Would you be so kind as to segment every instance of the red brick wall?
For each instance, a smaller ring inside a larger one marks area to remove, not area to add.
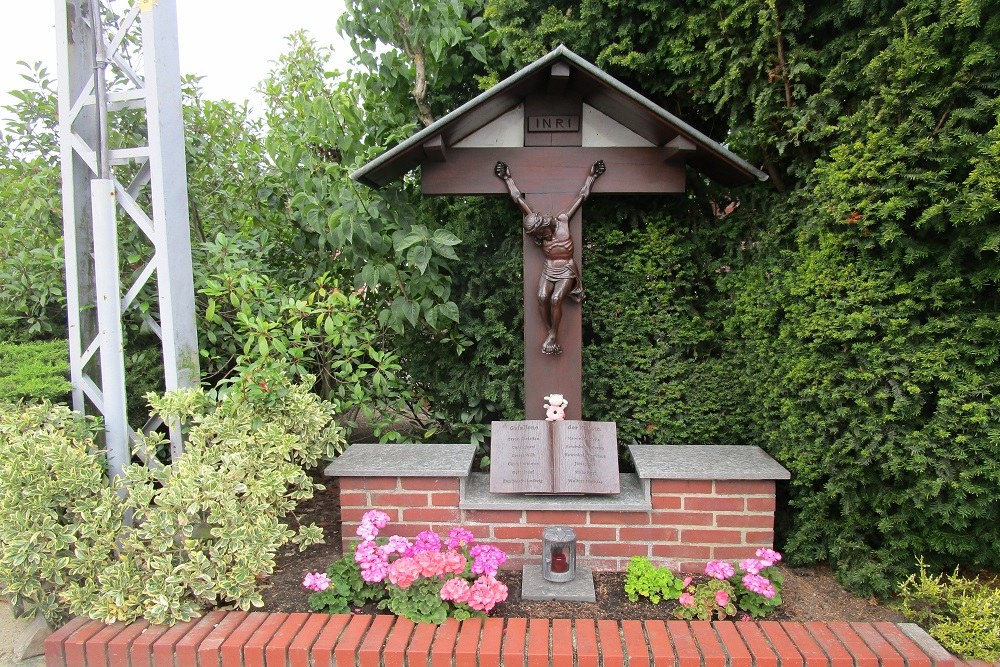
[[[775,481],[651,480],[652,511],[611,512],[607,511],[459,510],[459,478],[340,478],[343,545],[345,550],[358,539],[355,533],[362,515],[371,508],[386,511],[392,520],[385,533],[413,537],[421,531],[432,530],[444,536],[455,524],[467,527],[481,541],[503,548],[509,556],[506,568],[517,569],[527,562],[537,562],[540,553],[542,528],[551,525],[568,525],[577,533],[578,564],[595,570],[624,571],[631,556],[643,555],[676,571],[700,571],[707,561],[717,559],[735,560],[752,556],[758,547],[773,547],[773,524],[775,504]]]

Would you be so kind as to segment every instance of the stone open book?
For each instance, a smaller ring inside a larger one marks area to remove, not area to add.
[[[615,494],[620,492],[617,453],[617,433],[615,422],[606,422],[525,420],[521,421],[496,421],[492,423],[490,491],[497,493]]]

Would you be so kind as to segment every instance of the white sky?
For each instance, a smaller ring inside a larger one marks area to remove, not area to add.
[[[253,89],[266,75],[273,61],[286,50],[284,36],[303,28],[321,45],[334,47],[335,54],[330,68],[345,69],[351,54],[350,46],[336,33],[336,21],[345,6],[343,0],[177,0],[180,66],[182,73],[203,75],[202,85],[207,97],[240,101],[254,98]],[[54,26],[55,0],[0,0],[4,7],[4,17],[0,24],[0,107],[14,102],[6,91],[30,85],[19,76],[23,69],[15,63],[20,60],[28,62],[43,61],[52,79],[56,77],[56,35]],[[0,109],[0,117],[6,118],[9,114]]]

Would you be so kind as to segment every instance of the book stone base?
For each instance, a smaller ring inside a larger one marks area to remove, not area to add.
[[[576,575],[572,581],[566,582],[551,582],[543,579],[541,565],[525,564],[522,570],[521,599],[531,601],[552,601],[595,602],[596,598],[594,582],[592,571],[587,568],[577,568]]]

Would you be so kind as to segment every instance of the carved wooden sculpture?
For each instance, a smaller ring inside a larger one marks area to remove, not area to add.
[[[513,200],[524,214],[523,229],[541,249],[544,257],[544,265],[539,278],[537,296],[539,311],[546,330],[546,338],[542,346],[542,352],[546,354],[559,354],[563,351],[558,339],[558,331],[562,316],[562,302],[567,296],[578,302],[584,298],[582,275],[574,259],[574,247],[569,224],[573,216],[589,196],[593,184],[606,170],[604,162],[600,160],[594,163],[577,197],[566,209],[555,215],[548,215],[532,210],[513,180],[508,165],[502,161],[496,162],[494,174],[504,181]]]

